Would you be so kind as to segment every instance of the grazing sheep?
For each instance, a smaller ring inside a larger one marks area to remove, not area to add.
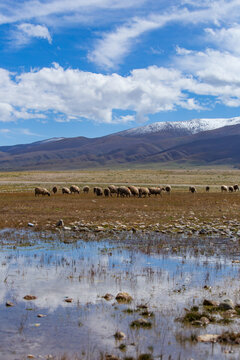
[[[126,197],[124,196],[129,197],[131,196],[131,192],[129,188],[125,186],[120,186],[122,187],[118,187],[118,188],[117,196]]]
[[[102,188],[98,187],[96,187],[95,190],[95,194],[98,196],[102,196],[103,195],[103,191]]]
[[[196,191],[196,187],[192,186],[189,187],[189,192],[194,193],[196,193],[197,189]]]
[[[137,187],[133,186],[128,186],[129,189],[131,193],[134,197],[137,196],[139,196],[139,191]]]
[[[238,191],[239,191],[239,187],[238,184],[235,184],[233,187],[235,192]]]
[[[207,185],[205,189],[207,193],[208,192],[210,191],[210,187],[208,186]]]
[[[149,189],[144,187],[140,187],[139,190],[139,197],[143,197],[144,195],[144,197],[149,196],[151,195]]]
[[[233,192],[234,190],[233,186],[229,186],[228,189],[229,192]]]
[[[79,187],[75,185],[71,185],[70,188],[71,195],[73,193],[78,193],[79,195],[80,191],[80,188]]]
[[[56,194],[58,190],[57,187],[58,186],[54,186],[52,189],[52,191],[55,195]]]
[[[90,189],[90,187],[88,186],[84,186],[83,189],[83,193],[87,193],[85,194],[89,193]]]
[[[71,192],[69,188],[65,187],[63,187],[62,190],[62,194],[71,194]]]
[[[109,197],[111,193],[109,188],[105,188],[104,191],[104,195],[105,197]]]
[[[35,189],[35,196],[39,196],[40,195],[44,196],[46,195],[50,196],[50,192],[45,188],[42,188],[38,187],[36,188]]]
[[[222,185],[221,188],[221,192],[227,192],[228,191],[228,187],[224,185]]]
[[[170,185],[166,185],[165,187],[165,191],[170,194],[172,189]]]
[[[159,195],[162,196],[162,191],[165,191],[165,189],[160,187],[152,187],[148,188],[148,189],[151,195],[155,195],[155,196]]]
[[[117,194],[117,190],[118,188],[114,185],[109,185],[108,187],[110,191],[110,195],[112,196],[112,194]]]

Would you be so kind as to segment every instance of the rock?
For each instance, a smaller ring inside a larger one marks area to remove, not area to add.
[[[206,306],[219,306],[219,302],[213,300],[205,299],[204,298],[203,305]]]
[[[232,310],[234,309],[234,305],[232,300],[230,299],[225,299],[224,301],[220,303],[218,307],[219,309],[224,311],[225,310]]]
[[[78,231],[83,232],[90,232],[90,229],[87,227],[80,227],[78,230]]]
[[[122,332],[117,331],[114,335],[115,339],[117,340],[121,340],[125,338],[127,336]]]
[[[108,301],[109,301],[113,299],[113,295],[109,293],[107,293],[101,298],[103,298]]]
[[[200,318],[201,323],[204,325],[208,325],[210,322],[210,320],[206,317],[204,316]]]
[[[35,225],[34,224],[29,222],[28,225],[30,227],[34,227]]]
[[[197,341],[200,342],[213,342],[211,343],[217,342],[217,341],[219,337],[219,335],[213,334],[203,334],[205,335],[200,335],[197,337]]]
[[[8,307],[16,306],[15,305],[15,304],[9,301],[7,301],[5,305]]]
[[[63,227],[64,225],[64,223],[62,219],[60,219],[56,224],[57,227]]]
[[[72,303],[73,301],[73,299],[71,298],[66,298],[64,301],[68,303]]]
[[[97,226],[97,229],[96,227],[95,232],[100,232],[105,230],[105,228],[101,226]]]
[[[237,311],[233,309],[228,309],[230,310],[226,310],[224,313],[224,317],[230,317],[230,318],[235,316],[237,313]]]
[[[38,314],[37,317],[40,318],[46,317],[47,315],[42,314]]]
[[[119,302],[130,302],[132,301],[132,297],[126,292],[119,292],[116,297],[116,300]]]
[[[35,300],[38,298],[36,296],[32,295],[27,295],[23,297],[23,299],[28,300]]]
[[[68,231],[72,230],[71,227],[64,226],[63,229],[63,230]]]
[[[200,235],[203,235],[207,233],[207,230],[203,229],[202,228],[199,232]]]

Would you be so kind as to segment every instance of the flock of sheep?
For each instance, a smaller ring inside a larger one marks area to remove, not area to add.
[[[170,193],[172,189],[170,185],[166,185],[165,187],[147,187],[125,186],[121,186],[119,187],[114,185],[110,185],[103,189],[100,187],[93,187],[93,193],[97,196],[102,196],[109,197],[115,195],[122,197],[128,197],[132,196],[137,197],[145,197],[153,195],[157,196],[158,195],[162,196],[163,191]],[[80,188],[75,185],[71,185],[70,188],[66,187],[61,187],[62,194],[72,194],[76,193],[80,194]],[[230,192],[239,191],[239,186],[236,184],[232,186],[228,186],[222,185],[221,188],[221,192]],[[46,195],[50,196],[51,195],[50,191],[45,188],[37,187],[35,189],[35,196],[42,195]],[[189,186],[189,192],[193,193],[197,192],[196,186]],[[86,195],[90,190],[90,186],[84,186],[82,190]],[[55,185],[52,189],[52,193],[55,194],[58,192],[58,188]],[[210,191],[210,187],[207,185],[205,189],[207,193]]]

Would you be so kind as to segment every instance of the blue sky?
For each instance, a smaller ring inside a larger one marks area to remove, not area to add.
[[[212,118],[240,116],[240,4],[239,0],[98,0],[28,0],[0,0],[0,145],[7,145],[37,141],[51,137],[82,136],[95,137],[157,121],[189,120],[195,118]]]

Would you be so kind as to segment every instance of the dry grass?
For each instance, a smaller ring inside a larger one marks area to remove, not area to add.
[[[86,184],[94,185],[95,184],[103,185],[112,183],[117,184],[153,185],[166,184],[173,184],[179,188],[189,185],[194,185],[203,186],[210,185],[218,187],[223,184],[227,184],[228,185],[238,183],[240,178],[240,170],[223,170],[225,169],[210,170],[139,170],[128,169],[130,170],[96,170],[69,171],[45,172],[41,171],[21,172],[0,172],[0,189],[8,191],[19,190],[19,191],[28,190],[39,184],[44,184],[49,187],[55,184],[63,185],[64,184],[68,185],[74,183],[81,185]]]

